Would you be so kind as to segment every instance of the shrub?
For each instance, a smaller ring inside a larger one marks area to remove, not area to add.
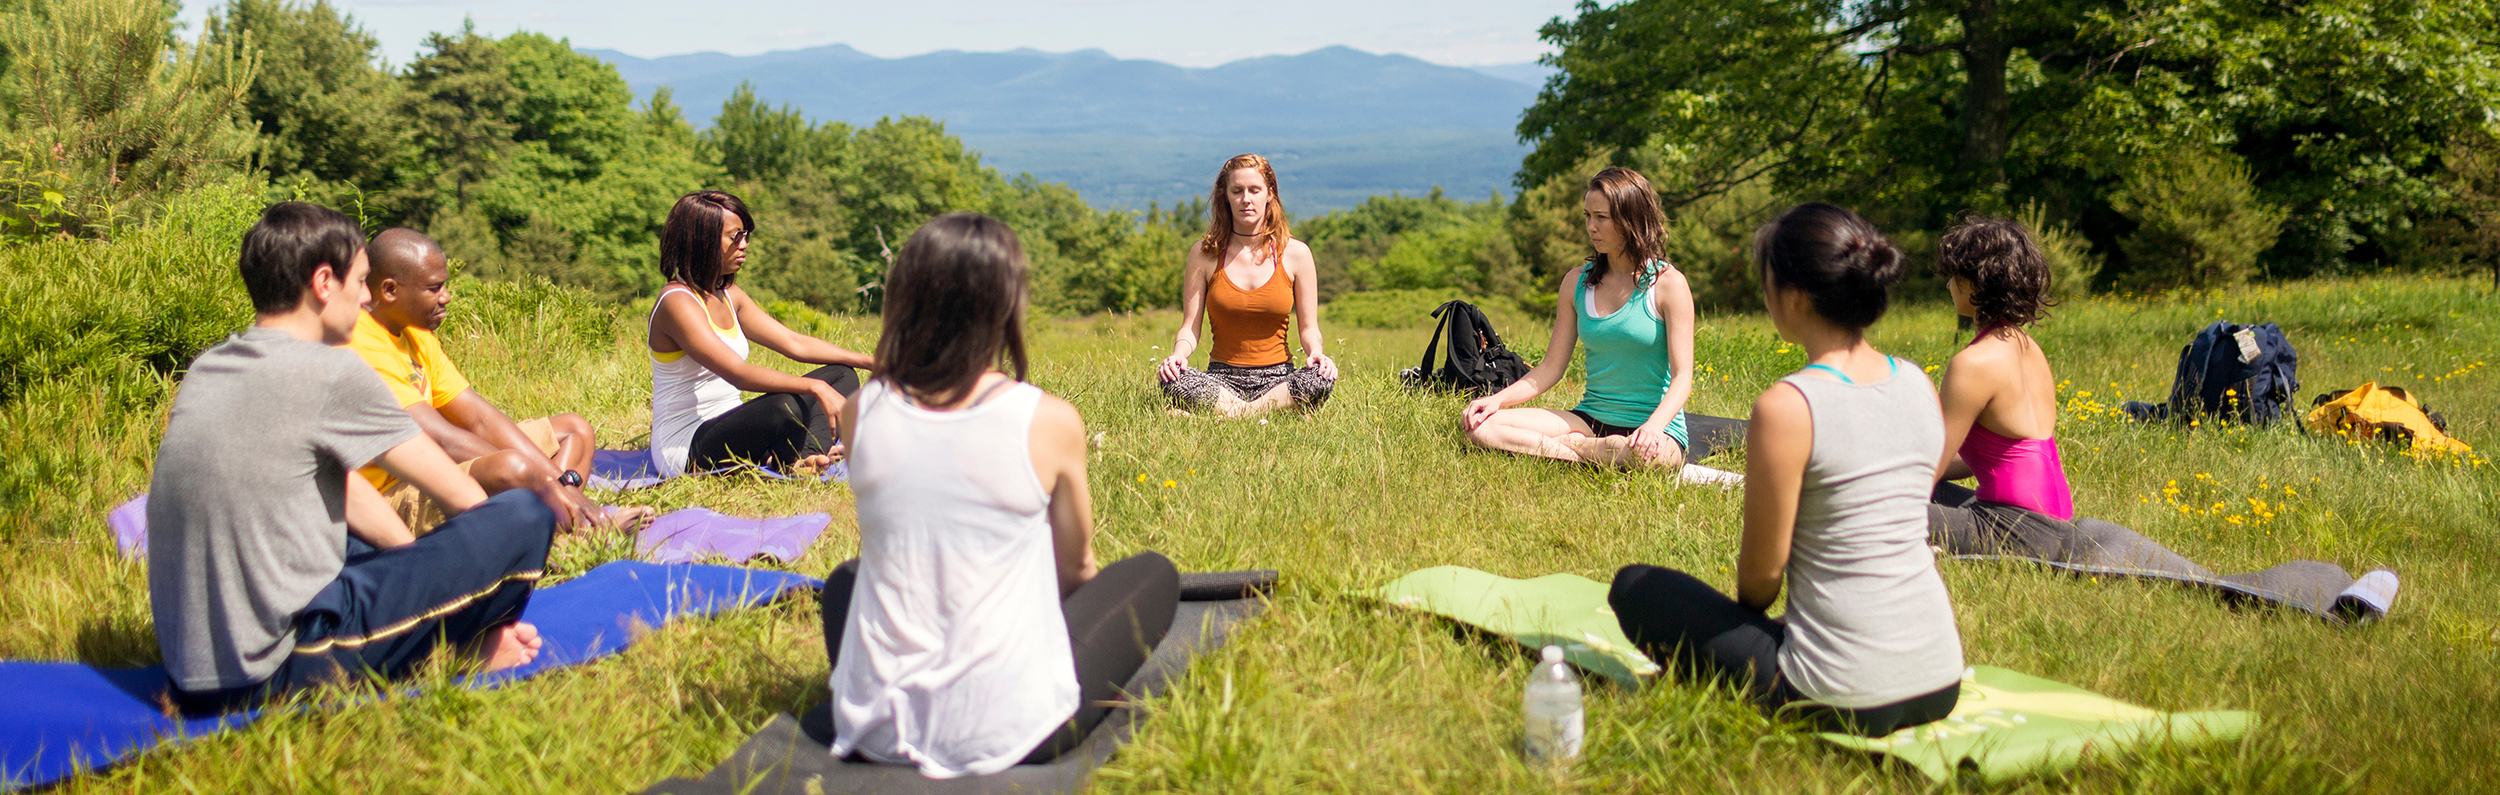
[[[2122,281],[2134,289],[2155,289],[2173,287],[2210,288],[2242,284],[2259,273],[2258,256],[2275,244],[2289,213],[2260,199],[2247,164],[2224,152],[2190,153],[2145,160],[2113,197],[2112,205],[2140,226],[2120,243],[2131,264]]]
[[[2049,220],[2044,205],[2034,202],[2015,214],[2015,220],[2031,230],[2037,239],[2051,274],[2051,294],[2060,301],[2089,294],[2094,280],[2102,268],[2101,258],[2092,252],[2088,241],[2065,225]]]
[[[252,314],[235,266],[240,237],[261,211],[258,187],[238,181],[178,196],[153,222],[127,229],[115,240],[46,239],[0,247],[0,518],[0,538],[13,538],[30,528],[65,533],[64,519],[80,506],[123,497],[143,486],[157,427],[179,371],[200,351],[246,326]]]

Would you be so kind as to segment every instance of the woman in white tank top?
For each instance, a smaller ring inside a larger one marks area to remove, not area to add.
[[[1902,253],[1859,216],[1827,204],[1794,207],[1757,233],[1754,252],[1771,318],[1782,337],[1805,347],[1810,364],[1776,383],[1755,402],[1749,429],[1744,526],[1733,600],[1685,572],[1644,565],[1625,566],[1617,575],[1608,600],[1627,636],[1656,659],[1673,662],[1682,675],[1718,678],[1742,686],[1763,710],[1797,717],[1821,730],[1877,736],[1946,717],[1957,702],[1964,661],[1950,601],[1926,542],[1926,501],[1945,439],[1936,394],[1922,372],[1872,348],[1862,334],[1887,308],[1887,288],[1902,272]],[[1766,615],[1786,586],[1788,609],[1780,620]]]
[[[786,328],[734,283],[744,265],[754,220],[739,198],[721,191],[702,191],[682,197],[671,210],[661,236],[660,269],[669,282],[655,302],[648,325],[648,350],[652,359],[652,459],[663,478],[745,464],[780,468],[821,469],[841,453],[833,431],[834,418],[859,383],[853,368],[869,368],[870,357]],[[747,363],[751,340],[798,362],[826,365],[803,377]],[[741,390],[766,394],[742,404]]]
[[[842,407],[842,429],[857,506],[862,554],[829,574],[822,598],[837,755],[915,767],[932,779],[996,773],[1022,762],[1044,762],[1082,741],[1171,625],[1180,592],[1173,563],[1150,551],[1097,570],[1093,551],[1083,423],[1073,406],[1021,380],[1027,367],[1021,329],[1028,271],[1013,232],[996,219],[965,212],[925,223],[905,244],[888,277],[876,377]]]

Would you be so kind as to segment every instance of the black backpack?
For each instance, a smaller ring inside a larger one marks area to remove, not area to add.
[[[1411,388],[1429,387],[1444,388],[1472,397],[1497,392],[1523,377],[1531,369],[1516,353],[1507,349],[1500,336],[1479,308],[1463,300],[1451,300],[1431,312],[1440,322],[1419,366],[1402,371],[1401,378]],[[1448,343],[1445,357],[1441,346],[1445,339]]]
[[[2201,331],[2180,354],[2170,398],[2161,406],[2132,400],[2123,407],[2135,420],[2152,421],[2206,418],[2264,426],[2282,419],[2299,386],[2297,353],[2276,324],[2241,325],[2218,320]]]

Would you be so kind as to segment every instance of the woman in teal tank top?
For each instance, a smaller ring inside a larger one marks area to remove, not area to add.
[[[1544,359],[1517,383],[1467,404],[1461,420],[1471,442],[1484,447],[1520,454],[1612,466],[1682,467],[1688,445],[1684,409],[1692,393],[1694,308],[1685,276],[1661,258],[1665,233],[1663,216],[1649,182],[1633,170],[1617,167],[1604,170],[1591,179],[1584,197],[1586,228],[1595,256],[1566,276],[1558,292],[1554,324]],[[1587,385],[1579,405],[1569,411],[1513,407],[1533,400],[1561,381],[1576,342],[1587,345]]]

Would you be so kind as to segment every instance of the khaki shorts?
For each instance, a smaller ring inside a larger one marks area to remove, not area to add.
[[[441,524],[449,517],[438,502],[424,495],[411,484],[395,479],[391,487],[381,492],[384,499],[415,535],[424,535]],[[559,450],[551,423],[547,418],[541,417],[518,423],[520,429],[542,454],[551,457]],[[474,460],[458,463],[458,468],[464,475],[469,473]]]

